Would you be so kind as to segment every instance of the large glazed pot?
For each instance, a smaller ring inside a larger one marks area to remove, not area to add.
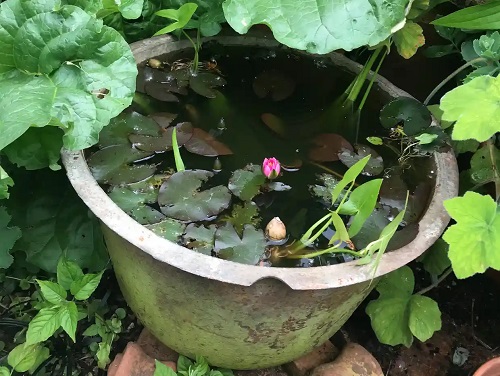
[[[100,220],[115,272],[126,300],[143,324],[159,339],[170,347],[187,356],[202,355],[213,365],[235,369],[253,369],[282,364],[302,356],[334,334],[344,323],[374,286],[372,265],[359,266],[352,262],[331,266],[308,268],[274,268],[242,265],[197,253],[159,237],[132,219],[114,204],[92,177],[82,153],[63,152],[63,160],[70,180],[79,195]],[[443,207],[443,201],[457,194],[458,175],[456,161],[452,153],[438,153],[433,156],[436,182],[428,208],[419,223],[419,233],[411,243],[397,250],[384,254],[376,273],[377,278],[396,269],[418,257],[436,241],[450,220]],[[158,37],[133,44],[132,48],[138,64],[152,57],[190,47],[185,41],[174,41],[167,37]],[[238,45],[278,47],[278,43],[267,39],[235,36],[217,38],[222,45]],[[396,96],[410,96],[379,76],[375,82],[374,90],[384,103]],[[351,74],[358,72],[361,66],[334,52],[330,57],[339,68]]]

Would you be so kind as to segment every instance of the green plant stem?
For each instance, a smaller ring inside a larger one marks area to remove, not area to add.
[[[489,151],[490,161],[492,165],[494,173],[495,193],[495,198],[498,203],[500,196],[500,177],[498,169],[496,163],[496,158],[495,154],[496,148],[492,138],[490,138],[486,143],[487,146]]]
[[[294,253],[303,249],[307,245],[306,243],[310,244],[316,240],[326,229],[330,225],[331,221],[330,217],[330,213],[329,213],[323,217],[314,224],[301,238],[297,245],[291,248],[290,252]],[[312,234],[315,228],[316,228],[324,222],[325,220],[326,222],[313,236],[309,237],[308,233]],[[306,239],[303,238],[306,237]]]
[[[437,85],[427,97],[424,101],[423,104],[427,106],[432,98],[434,97],[436,93],[454,77],[465,69],[477,63],[481,62],[485,62],[488,60],[480,57],[472,60],[464,64],[460,67],[458,68]]]
[[[185,31],[186,30],[182,30],[183,33],[188,40],[189,40],[193,47],[194,51],[193,68],[191,73],[195,75],[198,73],[199,58],[198,51],[198,46],[192,39]]]
[[[185,170],[185,166],[183,162],[182,158],[180,154],[178,143],[177,144],[176,128],[174,128],[172,134],[172,144],[174,155],[175,163],[177,172]]]
[[[387,51],[386,49],[383,53],[382,57],[381,57],[377,66],[371,78],[368,86],[359,105],[358,110],[358,112],[362,110],[368,97],[375,80],[381,67],[384,60],[387,55]]]
[[[449,267],[446,271],[442,273],[440,277],[433,283],[425,288],[422,289],[415,294],[418,295],[422,295],[426,293],[439,285],[442,281],[448,277],[448,275],[452,273],[453,271],[452,267]]]
[[[352,255],[356,257],[362,257],[358,252],[350,250],[343,249],[339,249],[335,246],[326,249],[306,254],[295,254],[287,256],[287,258],[294,259],[309,258],[313,258],[322,255],[326,253],[344,253]]]
[[[346,99],[348,101],[354,102],[357,98],[368,75],[373,65],[381,51],[384,46],[381,46],[376,49],[365,64],[363,68],[356,78],[355,82]]]

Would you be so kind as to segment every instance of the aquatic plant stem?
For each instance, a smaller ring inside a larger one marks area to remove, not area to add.
[[[181,157],[179,149],[178,142],[177,144],[176,128],[174,128],[172,134],[172,144],[174,155],[175,163],[177,172],[185,170],[185,166]]]
[[[452,273],[453,271],[452,267],[450,266],[435,282],[425,288],[422,289],[415,294],[418,295],[422,295],[426,293],[439,285],[442,281],[448,277],[448,275]]]
[[[427,97],[424,101],[423,104],[427,106],[432,98],[434,97],[439,90],[458,74],[464,70],[465,69],[477,63],[482,62],[487,62],[487,59],[481,57],[472,60],[462,65],[462,66],[458,68],[437,85]]]
[[[379,71],[387,55],[387,50],[385,50],[381,58],[380,59],[378,64],[371,78],[368,86],[358,107],[358,111],[362,110],[368,97]]]
[[[199,58],[198,51],[198,46],[186,32],[184,29],[182,31],[186,38],[189,40],[193,47],[194,51],[193,68],[191,73],[195,75],[198,73]]]
[[[377,48],[370,57],[363,67],[361,71],[356,78],[355,82],[346,99],[348,101],[354,102],[357,98],[368,75],[375,61],[382,50],[383,46]]]

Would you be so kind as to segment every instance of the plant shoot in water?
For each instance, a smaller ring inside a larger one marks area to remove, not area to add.
[[[172,134],[172,145],[174,156],[176,168],[177,172],[185,170],[185,166],[181,156],[177,140],[177,129],[174,127]]]

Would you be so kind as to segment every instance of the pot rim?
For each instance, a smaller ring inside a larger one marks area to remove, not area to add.
[[[356,265],[356,261],[333,265],[303,268],[262,267],[242,264],[213,257],[193,251],[158,236],[130,217],[115,204],[101,188],[93,177],[88,167],[82,151],[62,150],[62,158],[68,178],[79,196],[100,221],[120,236],[155,259],[192,274],[217,281],[244,286],[249,286],[262,279],[269,278],[280,280],[295,290],[310,290],[336,288],[368,281],[402,267],[418,257],[436,241],[445,229],[450,219],[443,205],[443,201],[458,195],[458,166],[453,152],[434,153],[436,180],[429,206],[419,222],[419,230],[416,238],[406,245],[383,255],[375,273],[373,273],[372,263],[365,265]],[[191,47],[188,41],[175,41],[171,36],[161,36],[130,44],[138,65],[152,57]],[[237,36],[204,38],[204,41],[213,40],[228,46],[244,45],[274,48],[282,46],[274,40],[261,37]],[[332,53],[324,56],[329,58],[337,65],[354,73],[361,69],[360,65],[337,53]],[[383,77],[377,76],[374,84],[391,96],[411,96],[396,87]]]

